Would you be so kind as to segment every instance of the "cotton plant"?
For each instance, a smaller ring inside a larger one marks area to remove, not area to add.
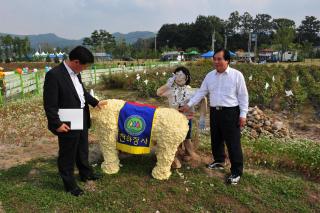
[[[265,86],[265,90],[267,90],[270,86],[268,82],[266,82]]]
[[[136,76],[136,80],[139,81],[141,77],[140,76],[138,73]]]
[[[287,97],[293,96],[293,94],[292,90],[287,90],[289,91],[285,90],[285,92]]]

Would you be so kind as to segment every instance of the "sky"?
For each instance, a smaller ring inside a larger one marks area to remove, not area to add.
[[[172,23],[193,23],[198,15],[214,15],[226,20],[232,12],[237,10],[241,14],[247,11],[253,16],[259,13],[266,13],[270,15],[274,18],[288,18],[294,20],[298,27],[305,16],[315,16],[320,20],[320,0],[0,0],[0,32],[5,33],[24,35],[48,33],[54,33],[61,37],[72,39],[78,39],[89,36],[96,29],[104,29],[112,33],[117,32],[126,33],[134,31],[148,31],[157,32],[163,24]]]

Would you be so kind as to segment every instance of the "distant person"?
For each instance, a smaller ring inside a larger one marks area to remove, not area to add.
[[[107,103],[104,101],[99,101],[90,95],[86,90],[83,85],[80,72],[81,72],[94,62],[94,58],[91,52],[84,47],[78,46],[69,53],[69,59],[63,62],[49,71],[45,77],[43,96],[45,113],[47,117],[49,130],[54,134],[58,136],[59,147],[58,160],[58,170],[63,181],[65,190],[75,196],[81,196],[84,192],[76,183],[74,175],[74,164],[76,164],[79,171],[80,180],[84,182],[88,180],[96,180],[100,177],[93,173],[93,169],[89,166],[88,157],[88,130],[91,124],[90,119],[89,105],[100,108]],[[71,130],[69,126],[61,121],[58,114],[58,109],[83,109],[83,130]]]
[[[224,169],[225,157],[225,150],[224,143],[226,143],[231,164],[231,174],[227,181],[231,184],[237,184],[240,180],[240,178],[243,173],[243,155],[240,140],[240,128],[244,127],[246,123],[246,117],[248,110],[248,93],[243,74],[239,71],[230,67],[229,68],[230,58],[230,54],[228,50],[220,49],[215,52],[213,57],[213,61],[216,69],[207,74],[200,88],[195,95],[182,109],[184,111],[189,111],[190,107],[196,104],[205,96],[209,93],[210,103],[210,118],[211,140],[212,151],[214,162],[208,165],[208,169]]]

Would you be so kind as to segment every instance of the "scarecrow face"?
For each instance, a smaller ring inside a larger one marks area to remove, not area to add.
[[[181,71],[180,71],[175,74],[176,76],[175,83],[179,85],[180,86],[181,86],[185,85],[187,80],[187,76]]]

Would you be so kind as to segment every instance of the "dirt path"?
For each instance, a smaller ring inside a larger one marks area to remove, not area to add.
[[[45,158],[50,158],[57,155],[58,148],[57,139],[54,137],[50,137],[48,138],[41,138],[37,141],[27,146],[20,146],[8,144],[0,144],[0,170],[7,169],[23,164],[34,159]]]

